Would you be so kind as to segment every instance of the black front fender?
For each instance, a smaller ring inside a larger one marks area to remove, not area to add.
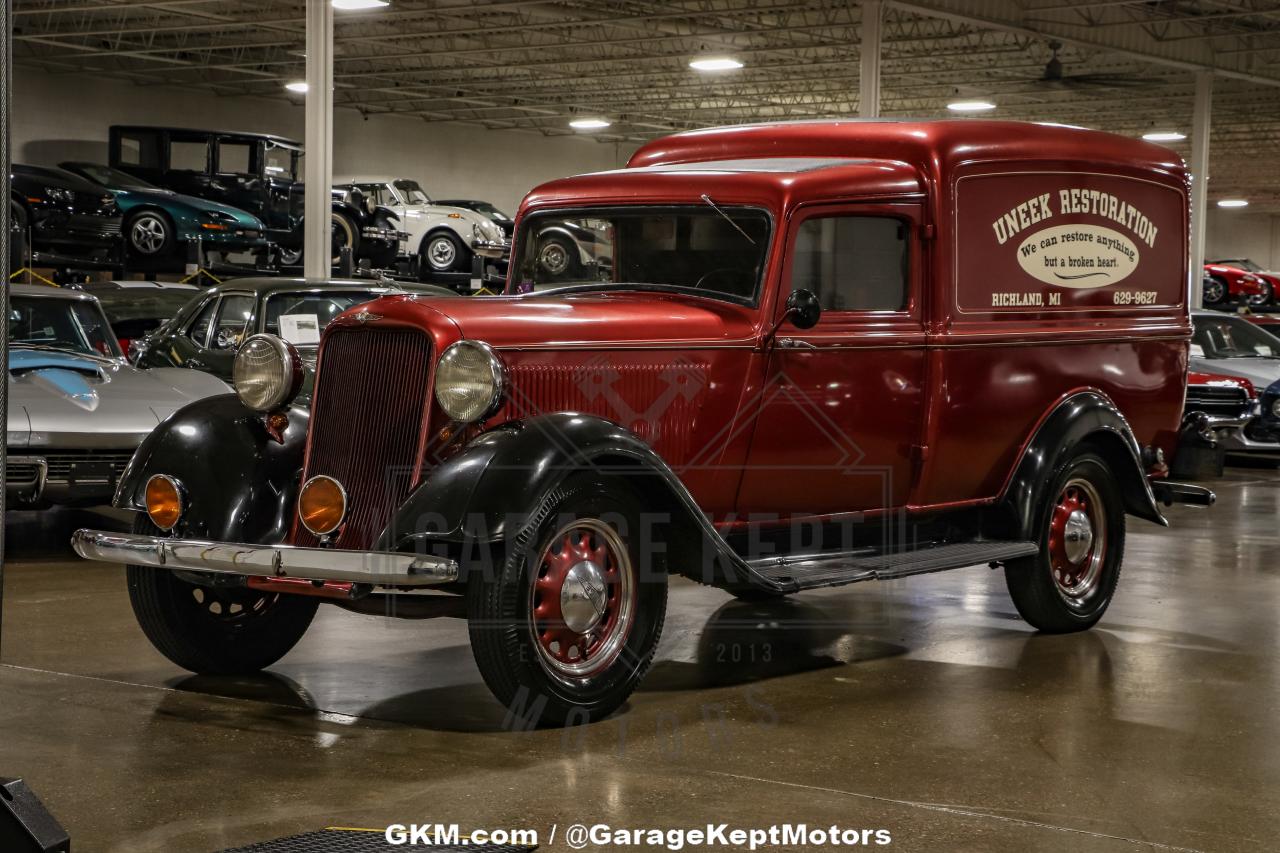
[[[1141,449],[1126,419],[1112,401],[1095,391],[1083,391],[1071,395],[1059,402],[1034,433],[1001,497],[1000,504],[1013,520],[1015,530],[1010,533],[1018,538],[1035,540],[1038,535],[1036,528],[1040,510],[1050,497],[1047,492],[1060,468],[1086,446],[1103,457],[1119,485],[1127,513],[1164,526],[1169,525],[1159,508],[1145,473]]]
[[[292,408],[288,414],[289,423],[279,443],[268,434],[261,415],[245,407],[233,393],[201,399],[184,407],[160,424],[142,443],[122,476],[114,501],[118,508],[144,510],[146,481],[154,474],[168,474],[183,484],[187,506],[174,534],[183,538],[256,544],[282,542],[288,534],[303,460],[309,416],[306,408]]]
[[[398,510],[376,545],[377,549],[430,553],[455,546],[513,541],[542,506],[545,500],[568,476],[585,471],[625,475],[627,486],[636,489],[667,531],[670,552],[702,556],[671,568],[702,582],[715,584],[746,583],[773,590],[778,584],[753,572],[724,542],[673,471],[645,442],[619,425],[597,417],[574,413],[556,413],[508,423],[475,439],[465,449],[443,461]]]

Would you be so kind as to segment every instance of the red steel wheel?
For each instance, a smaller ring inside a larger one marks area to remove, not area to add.
[[[634,619],[636,579],[629,553],[614,529],[598,519],[585,518],[571,521],[555,533],[540,558],[530,586],[529,623],[542,665],[553,675],[577,679],[588,678],[609,668],[624,647]]]
[[[1098,587],[1106,549],[1106,519],[1101,498],[1092,484],[1085,479],[1077,478],[1067,482],[1060,494],[1050,517],[1048,548],[1051,569],[1055,585],[1059,593],[1070,606],[1079,607],[1088,601]]]

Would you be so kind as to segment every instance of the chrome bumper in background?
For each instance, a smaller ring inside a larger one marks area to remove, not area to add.
[[[510,241],[504,240],[498,241],[478,238],[471,241],[471,246],[474,252],[485,257],[502,257],[508,253],[511,245]]]
[[[449,558],[385,552],[371,552],[287,546],[265,546],[173,539],[82,529],[74,533],[71,542],[74,549],[81,557],[91,560],[168,569],[321,581],[341,581],[389,586],[430,586],[455,581],[458,576],[458,564]]]

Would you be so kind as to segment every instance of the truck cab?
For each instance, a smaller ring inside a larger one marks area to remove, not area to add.
[[[139,449],[117,503],[141,512],[133,537],[81,530],[74,543],[81,555],[128,564],[142,628],[171,658],[197,671],[245,671],[277,660],[304,631],[318,600],[365,612],[435,615],[408,593],[427,586],[458,598],[479,668],[497,698],[544,721],[573,722],[609,714],[639,684],[661,633],[668,577],[674,573],[724,589],[739,598],[770,600],[816,588],[983,565],[1002,568],[1017,611],[1040,631],[1083,631],[1099,621],[1116,592],[1128,518],[1165,525],[1160,503],[1213,501],[1211,492],[1168,481],[1188,373],[1187,176],[1181,160],[1163,147],[1092,131],[1005,122],[804,122],[712,129],[657,140],[636,151],[627,168],[554,181],[534,189],[520,205],[505,296],[445,301],[420,296],[388,296],[337,317],[323,333],[314,394],[308,411],[290,407],[296,353],[271,336],[251,337],[237,355],[237,399],[182,412]],[[200,587],[263,616],[266,641],[233,655],[191,614],[151,606]],[[547,269],[540,237],[556,228],[589,229],[600,248],[571,271]]]

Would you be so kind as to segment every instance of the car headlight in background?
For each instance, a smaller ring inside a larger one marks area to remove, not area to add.
[[[1270,413],[1273,417],[1280,418],[1280,398],[1275,398],[1270,405]]]
[[[460,422],[478,421],[495,413],[503,402],[507,386],[506,371],[500,359],[489,345],[479,341],[463,340],[455,343],[445,350],[437,367],[435,391],[437,402],[452,420]]]
[[[241,345],[236,355],[233,368],[233,384],[240,399],[250,409],[265,413],[281,409],[297,396],[305,375],[301,358],[293,346],[280,338],[267,334],[258,334],[250,337]]]
[[[47,198],[56,201],[64,203],[71,203],[74,199],[74,195],[73,191],[65,188],[57,187],[44,187],[43,191]]]

